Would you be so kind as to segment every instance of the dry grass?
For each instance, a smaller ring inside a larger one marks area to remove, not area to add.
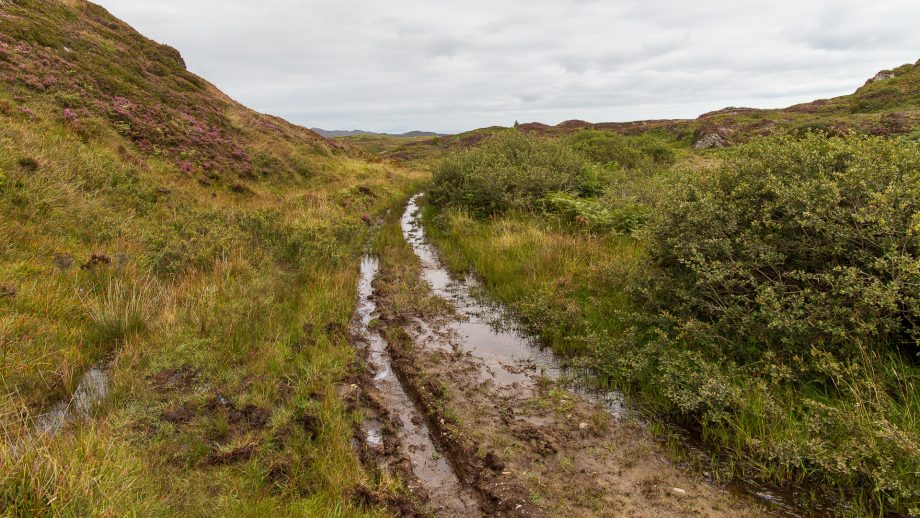
[[[336,386],[348,372],[354,354],[344,331],[353,310],[359,259],[371,229],[362,216],[383,217],[403,200],[425,176],[414,171],[352,158],[294,134],[284,138],[261,129],[244,108],[231,104],[226,119],[246,133],[250,153],[279,167],[273,175],[206,182],[180,171],[170,160],[142,152],[101,118],[93,118],[95,131],[89,138],[59,119],[59,107],[49,95],[0,89],[0,102],[29,109],[34,115],[0,111],[0,287],[13,286],[15,294],[0,298],[0,515],[253,515],[353,516],[380,513],[349,500],[348,491],[358,485],[377,487],[358,462],[350,443],[354,418],[338,397]],[[63,433],[34,440],[26,447],[12,447],[30,435],[33,417],[72,394],[85,370],[102,363],[111,377],[108,394],[89,419],[72,423]],[[34,171],[19,164],[25,157],[39,165]],[[186,407],[188,416],[170,418]]]

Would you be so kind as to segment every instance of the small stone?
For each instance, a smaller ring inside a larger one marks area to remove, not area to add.
[[[590,429],[590,424],[586,422],[583,422],[579,423],[579,430],[582,431],[586,431]]]
[[[675,487],[671,489],[672,493],[678,496],[685,496],[687,495],[687,491],[681,488]]]

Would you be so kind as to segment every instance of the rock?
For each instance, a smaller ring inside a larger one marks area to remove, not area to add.
[[[895,77],[895,73],[893,71],[885,70],[879,72],[873,77],[868,80],[865,84],[869,84],[880,81],[890,79]]]
[[[674,495],[681,496],[685,496],[689,493],[685,490],[681,488],[675,487],[671,489],[671,491]]]
[[[710,132],[702,135],[696,142],[693,147],[697,149],[721,148],[727,146],[727,143],[724,137],[720,134],[716,132]]]
[[[590,424],[586,422],[583,422],[579,423],[579,430],[583,432],[589,430],[590,428]]]

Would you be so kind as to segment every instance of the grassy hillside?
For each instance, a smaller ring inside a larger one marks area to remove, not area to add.
[[[269,515],[283,513],[340,516],[372,512],[347,498],[356,486],[378,487],[362,470],[350,446],[354,418],[336,392],[354,357],[347,336],[360,254],[372,220],[402,200],[420,176],[401,168],[365,162],[356,154],[305,129],[246,109],[186,70],[178,52],[143,37],[96,5],[81,1],[19,0],[0,3],[0,346],[0,515]],[[35,416],[72,394],[83,372],[98,364],[110,373],[109,392],[92,419],[54,436],[30,436]]]

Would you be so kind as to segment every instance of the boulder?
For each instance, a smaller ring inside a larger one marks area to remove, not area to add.
[[[728,144],[724,137],[719,132],[709,132],[703,134],[694,144],[693,148],[698,149],[721,148],[727,146]]]
[[[895,77],[895,73],[889,70],[885,70],[879,72],[873,77],[869,79],[866,83],[867,85],[876,82],[893,78]]]

